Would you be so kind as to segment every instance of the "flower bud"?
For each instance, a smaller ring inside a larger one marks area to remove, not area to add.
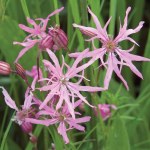
[[[24,68],[18,63],[15,63],[15,68],[16,72],[21,78],[25,80],[26,84],[31,88],[30,84],[28,82],[26,72]]]
[[[16,73],[20,76],[25,80],[26,80],[26,72],[24,68],[18,63],[15,63],[15,67]]]
[[[23,122],[21,125],[22,131],[23,129],[23,132],[27,133],[27,134],[32,132],[33,128],[33,125],[31,123],[27,122]]]
[[[66,33],[61,29],[57,26],[54,28],[50,28],[49,33],[49,35],[51,35],[53,39],[55,46],[55,48],[58,47],[57,50],[62,48],[66,49],[68,44],[68,39]]]
[[[115,105],[111,104],[98,104],[98,108],[94,108],[94,111],[96,115],[98,115],[98,111],[99,111],[102,118],[104,120],[108,119],[111,115],[111,109],[112,109],[116,110],[117,108]]]
[[[42,39],[39,45],[40,50],[41,49],[45,49],[47,48],[51,49],[52,48],[54,44],[53,40],[51,36],[48,35]]]
[[[30,134],[30,141],[34,144],[38,143],[37,142],[37,137],[32,134],[31,136]]]
[[[83,34],[92,38],[92,37],[96,36],[96,34],[92,32],[86,30],[80,29],[80,30]]]
[[[11,68],[9,64],[5,62],[1,61],[0,62],[0,74],[3,75],[9,75],[11,72]]]

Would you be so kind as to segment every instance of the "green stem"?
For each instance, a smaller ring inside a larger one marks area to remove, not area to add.
[[[115,24],[116,12],[117,0],[110,0],[110,7],[109,16],[112,16],[112,19],[109,26],[109,34],[114,35],[115,28]]]
[[[21,4],[23,9],[23,11],[25,15],[25,17],[29,17],[30,18],[29,10],[28,9],[27,5],[26,0],[21,0]],[[30,28],[32,26],[27,22]]]
[[[8,105],[5,110],[4,116],[3,119],[1,128],[0,133],[0,141],[2,137],[2,134],[6,120],[7,115],[8,111]]]
[[[53,0],[54,8],[54,10],[58,9],[58,1],[57,0]],[[55,18],[56,24],[60,24],[59,18],[59,14],[58,12],[55,16]]]
[[[12,123],[11,119],[8,125],[4,134],[3,139],[1,145],[0,150],[4,150],[4,148],[8,134],[10,130]],[[14,112],[11,118],[13,118],[15,113],[16,112]]]

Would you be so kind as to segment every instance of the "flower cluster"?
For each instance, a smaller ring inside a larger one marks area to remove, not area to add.
[[[138,45],[129,35],[137,32],[143,27],[143,22],[140,22],[137,28],[133,29],[127,29],[128,14],[131,8],[127,9],[124,21],[124,25],[120,27],[119,35],[113,39],[107,33],[106,29],[110,21],[110,18],[103,29],[97,18],[89,8],[88,9],[96,25],[96,29],[91,27],[85,27],[77,24],[73,24],[74,27],[78,27],[82,33],[90,37],[88,41],[92,41],[94,50],[90,52],[88,48],[79,53],[73,53],[68,55],[71,57],[76,57],[72,65],[69,66],[62,55],[62,65],[55,54],[56,50],[67,49],[68,41],[67,35],[65,33],[58,25],[48,28],[48,22],[52,16],[63,10],[63,7],[56,10],[45,19],[41,18],[34,20],[27,18],[27,22],[33,26],[33,29],[22,24],[18,25],[21,29],[29,33],[23,42],[14,42],[14,44],[18,44],[24,47],[20,52],[15,61],[15,70],[14,72],[10,65],[5,62],[0,61],[0,74],[4,75],[8,75],[11,73],[16,73],[26,82],[28,87],[26,91],[24,103],[22,107],[18,108],[4,87],[0,87],[4,96],[5,101],[8,106],[16,111],[15,116],[13,120],[21,126],[22,130],[32,136],[33,124],[41,124],[47,126],[56,125],[58,132],[64,139],[65,143],[69,143],[69,139],[67,133],[69,130],[76,129],[80,131],[84,131],[85,127],[79,124],[89,121],[91,117],[87,116],[82,116],[81,112],[76,112],[78,107],[80,110],[81,105],[86,104],[91,107],[92,107],[97,116],[98,109],[104,121],[111,116],[111,108],[115,110],[116,106],[112,104],[99,104],[97,108],[91,104],[86,97],[84,97],[82,92],[88,92],[90,93],[103,91],[108,89],[113,70],[123,82],[127,89],[129,88],[121,73],[123,65],[127,66],[138,76],[142,78],[141,74],[132,63],[132,61],[150,61],[150,59],[130,54],[134,47],[134,46],[128,50],[122,50],[118,43],[124,40],[128,40],[137,45]],[[100,59],[100,65],[104,66],[107,69],[104,81],[104,87],[96,87],[83,85],[84,80],[90,81],[84,76],[85,69],[89,67],[96,59]],[[45,70],[40,69],[38,64],[32,67],[31,71],[24,70],[22,66],[18,62],[21,57],[36,44],[38,45],[39,52],[45,51],[49,55],[49,60],[43,59],[42,61]],[[98,39],[102,44],[102,48],[96,48],[94,45],[94,39]],[[43,100],[36,95],[36,91],[45,96]],[[82,60],[87,58],[91,58],[83,64]],[[28,79],[30,76],[33,82],[29,84]],[[104,58],[107,53],[106,62]],[[41,22],[38,24],[35,22]]]

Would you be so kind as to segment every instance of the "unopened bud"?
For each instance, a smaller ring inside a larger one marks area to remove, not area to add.
[[[24,68],[18,63],[15,63],[15,67],[16,73],[20,76],[21,76],[25,81],[27,77],[26,76],[26,72]]]
[[[54,43],[58,48],[58,49],[62,48],[66,49],[68,44],[68,39],[66,33],[61,29],[57,26],[54,28],[50,28],[49,33],[49,35],[51,35],[53,39]]]
[[[11,72],[11,68],[9,64],[5,62],[1,61],[0,62],[0,74],[3,75],[9,75]]]
[[[26,72],[24,68],[18,63],[15,63],[15,68],[16,72],[21,78],[25,80],[26,84],[31,88],[30,84],[28,82]]]
[[[21,124],[21,129],[22,127],[23,132],[27,133],[31,133],[33,129],[33,125],[31,123],[25,122]]]
[[[54,43],[52,37],[49,35],[48,35],[42,39],[39,45],[40,50],[41,49],[45,49],[47,48],[51,49],[53,47]]]
[[[97,117],[99,111],[100,113],[100,114],[103,120],[104,120],[108,119],[111,115],[111,109],[116,110],[117,108],[115,105],[111,104],[98,104],[98,108],[94,108],[94,111]]]
[[[81,32],[85,35],[91,37],[91,38],[96,36],[96,34],[92,32],[86,30],[80,29]]]
[[[30,141],[34,144],[38,143],[37,142],[37,137],[32,134],[31,136],[30,134]]]

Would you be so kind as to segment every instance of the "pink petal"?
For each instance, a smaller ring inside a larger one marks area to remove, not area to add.
[[[31,28],[28,27],[22,24],[19,24],[19,27],[23,30],[29,33],[33,34],[35,31],[35,29]]]
[[[62,135],[63,138],[66,144],[69,143],[69,140],[67,136],[65,123],[63,122],[59,124],[58,128],[58,132],[61,136]]]
[[[44,65],[47,67],[48,67],[49,71],[52,71],[56,76],[58,79],[60,77],[60,73],[57,69],[57,68],[52,65],[51,62],[47,61],[48,60],[43,60]]]
[[[107,90],[108,89],[111,78],[112,77],[113,69],[111,61],[108,59],[108,66],[104,80],[104,86]]]
[[[25,97],[24,106],[23,104],[23,109],[29,109],[33,103],[32,102],[33,95],[30,91],[28,94],[29,95]],[[27,90],[27,92],[28,92],[28,91]]]
[[[143,79],[143,76],[142,75],[138,70],[132,63],[132,61],[131,63],[132,59],[130,59],[130,57],[134,58],[133,57],[130,53],[129,56],[129,57],[128,59],[128,54],[126,53],[123,54],[123,52],[121,53],[117,53],[122,56],[119,56],[125,61],[128,67],[130,67],[131,70],[138,76]],[[135,58],[140,61],[141,61],[140,55],[139,57],[134,57]],[[146,59],[145,61],[150,61]],[[127,54],[127,55],[126,56],[126,54]]]
[[[132,38],[128,37],[129,35],[139,32],[143,26],[144,22],[142,21],[140,22],[138,26],[134,29],[127,29],[128,15],[131,9],[131,7],[128,7],[127,12],[126,10],[126,15],[124,20],[124,24],[122,28],[121,26],[118,36],[115,38],[114,42],[118,43],[119,42],[123,41],[124,40],[128,40],[132,42],[133,42],[133,43],[138,45]]]
[[[146,57],[139,56],[132,54],[128,53],[128,51],[119,49],[120,54],[121,52],[122,57],[123,55],[128,59],[132,61],[150,61],[150,59],[148,58],[144,58]]]
[[[3,96],[4,94],[5,103],[11,108],[16,110],[17,112],[18,110],[18,109],[15,103],[11,98],[8,93],[4,88],[0,86],[0,87],[2,90]]]
[[[74,128],[78,130],[82,131],[86,130],[84,129],[86,128],[76,123],[76,118],[75,120],[73,119],[69,119],[68,117],[67,121],[71,128],[73,127]]]
[[[64,7],[60,7],[62,8],[57,9],[50,14],[49,14],[47,18],[49,18],[54,15],[58,13],[64,9]]]
[[[60,92],[60,97],[58,102],[56,106],[56,110],[60,109],[63,103],[64,99],[64,91],[62,86],[61,85]]]
[[[80,25],[78,25],[74,23],[73,26],[78,28],[82,31],[80,32],[84,32],[82,33],[88,36],[91,36],[92,37],[97,35],[97,30],[95,28],[82,26]]]
[[[75,122],[78,123],[82,123],[90,121],[91,117],[85,116],[87,117],[77,118],[76,118]]]
[[[61,68],[59,64],[59,62],[56,56],[53,52],[48,49],[45,50],[48,52],[49,56],[52,60],[54,63],[56,67],[58,72],[59,72],[60,75],[61,73]]]
[[[38,26],[32,18],[31,20],[28,16],[27,18],[27,22],[34,26],[34,28],[38,27]]]
[[[105,90],[105,88],[97,87],[85,86],[81,86],[74,83],[69,82],[70,87],[71,86],[75,89],[81,91],[85,91],[92,92],[101,91]]]
[[[35,77],[32,82],[31,87],[33,91],[35,90],[35,86],[37,82],[38,78],[38,76],[35,76]]]
[[[49,55],[49,56],[52,60],[54,63],[56,67],[60,69],[59,61],[58,60],[56,56],[52,51],[47,48],[46,50]]]
[[[100,23],[96,15],[91,11],[89,7],[88,6],[88,10],[89,12],[93,18],[95,24],[98,30],[99,34],[98,33],[99,37],[99,38],[103,39],[105,42],[108,38],[106,31],[102,28]]]
[[[28,122],[29,122],[33,124],[39,124],[47,126],[54,124],[56,124],[58,121],[58,119],[52,119],[40,120],[32,118],[25,118],[25,121]]]
[[[74,89],[75,88],[69,85],[68,86],[69,90],[76,94],[82,101],[91,107],[95,107],[91,105],[90,105],[88,101],[82,96],[78,90]]]
[[[71,104],[68,91],[66,87],[64,87],[64,95],[63,96],[65,101],[68,106],[68,109],[70,113],[72,116],[72,118],[75,118],[75,114],[73,105]]]
[[[53,90],[58,84],[59,83],[54,83],[56,84],[48,85],[44,86],[40,88],[36,88],[41,91],[46,91]]]
[[[31,45],[27,47],[26,47],[20,51],[15,61],[15,62],[19,62],[18,61],[29,49],[30,51],[30,47],[31,49],[37,42],[38,41],[34,41],[30,43]]]
[[[51,91],[47,96],[44,101],[40,106],[39,109],[42,109],[51,99],[56,93],[59,89],[60,84],[57,84]]]
[[[118,63],[116,57],[112,55],[111,57],[112,61],[112,63],[114,71],[116,74],[122,81],[127,89],[128,91],[129,89],[128,84],[127,83],[121,74],[119,69],[117,65],[118,65]]]

